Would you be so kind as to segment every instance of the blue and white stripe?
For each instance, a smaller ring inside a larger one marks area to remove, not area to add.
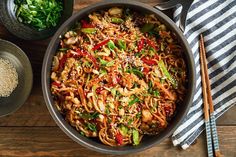
[[[219,151],[219,142],[217,132],[216,126],[215,117],[214,113],[211,113],[210,118],[212,133],[213,139],[214,149],[215,151]]]
[[[188,148],[200,134],[205,129],[204,124],[204,119],[202,95],[200,71],[199,44],[199,35],[203,33],[207,54],[208,68],[209,76],[211,83],[213,101],[215,110],[214,114],[217,119],[221,115],[236,103],[236,0],[195,0],[191,6],[188,13],[184,35],[185,35],[192,49],[195,61],[197,81],[196,82],[196,91],[192,106],[188,114],[181,125],[177,129],[172,136],[173,144],[175,145],[179,145],[184,149]],[[178,26],[182,7],[178,5],[174,13],[174,20]]]
[[[210,123],[208,118],[208,121],[205,121],[206,135],[207,139],[207,143],[208,157],[213,157],[212,141],[211,132]]]

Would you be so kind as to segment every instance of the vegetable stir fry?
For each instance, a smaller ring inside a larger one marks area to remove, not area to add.
[[[14,2],[16,6],[16,16],[19,21],[25,24],[27,24],[39,30],[43,30],[48,28],[55,27],[58,23],[61,17],[61,15],[63,8],[62,1],[60,0],[14,0]]]
[[[182,47],[179,44],[174,33],[169,30],[153,15],[142,15],[130,9],[116,7],[111,9],[91,13],[88,17],[78,22],[74,28],[61,37],[60,47],[54,57],[51,75],[51,91],[53,95],[55,104],[60,112],[64,115],[65,119],[84,136],[89,137],[99,138],[102,143],[112,146],[121,146],[129,144],[138,145],[144,135],[156,135],[166,128],[170,120],[173,118],[178,107],[182,102],[186,93],[187,71],[184,59]]]

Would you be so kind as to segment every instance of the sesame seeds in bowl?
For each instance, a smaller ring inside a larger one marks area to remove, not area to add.
[[[33,79],[32,70],[30,62],[28,58],[25,54],[19,47],[12,43],[8,41],[2,40],[0,38],[0,117],[3,116],[8,115],[12,113],[18,109],[26,101],[31,91]]]
[[[0,89],[0,97],[6,97],[10,96],[10,95],[17,86],[18,82],[18,75],[15,68],[10,61],[0,58]]]

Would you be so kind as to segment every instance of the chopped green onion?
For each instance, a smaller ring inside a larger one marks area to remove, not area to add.
[[[111,91],[112,96],[115,97],[116,93],[116,88],[112,88]]]
[[[96,89],[99,87],[97,85],[93,85],[92,87],[92,91],[93,95],[97,98]]]
[[[105,112],[108,116],[110,114],[109,105],[107,105],[105,111]]]
[[[129,127],[133,121],[133,119],[129,119],[128,123]]]
[[[141,78],[144,77],[143,73],[139,70],[135,68],[131,68],[133,69],[129,69],[125,72],[131,73],[135,73],[134,74]]]
[[[128,131],[128,128],[126,126],[122,125],[120,127],[120,131],[123,136],[127,135]]]
[[[150,56],[154,56],[156,52],[156,50],[152,47],[150,47],[149,52],[149,53]]]
[[[160,82],[162,85],[165,81],[165,78],[160,78]]]
[[[142,114],[140,113],[142,112],[138,112],[136,115],[136,118],[140,118]]]
[[[160,96],[160,94],[158,90],[154,90],[156,91],[153,91],[153,95],[156,97]]]
[[[139,98],[137,97],[136,97],[127,104],[130,106],[138,102],[140,102]]]
[[[104,69],[100,69],[99,73],[103,75],[107,74],[107,71]]]
[[[60,48],[59,51],[65,51],[69,50],[69,48]]]
[[[126,50],[126,42],[122,40],[118,40],[118,45],[121,50]]]
[[[88,34],[92,34],[96,33],[96,29],[94,28],[83,28],[82,27],[81,32]]]
[[[113,41],[111,39],[107,44],[109,49],[112,50],[114,50],[116,47]]]
[[[88,61],[85,61],[84,64],[86,67],[90,68],[92,64]]]
[[[134,56],[136,57],[140,57],[142,55],[139,51],[139,53],[135,53]]]
[[[85,136],[85,133],[82,131],[80,131],[80,134],[83,136]]]
[[[154,24],[150,23],[148,23],[144,24],[145,25],[141,28],[141,32],[144,33],[151,31],[154,27]]]
[[[97,131],[96,126],[95,124],[91,123],[87,123],[87,125],[88,129],[94,132],[96,132]]]
[[[101,65],[106,66],[108,66],[109,67],[114,65],[115,61],[113,60],[109,62],[106,61],[102,59],[99,59],[101,64]]]
[[[171,83],[175,89],[178,87],[178,83],[177,82],[171,75],[168,71],[163,61],[164,60],[160,60],[158,63],[158,65],[161,70],[163,74]]]
[[[90,113],[80,113],[79,111],[75,111],[81,118],[89,120],[94,119],[96,119],[99,115],[99,113],[98,112]]]
[[[119,24],[124,22],[124,20],[120,18],[114,17],[112,17],[111,20],[112,24],[113,23]]]
[[[133,135],[133,139],[134,145],[138,145],[139,143],[139,132],[137,130],[133,129],[132,133]]]
[[[100,58],[99,58],[101,65],[104,65],[105,66],[108,62]]]
[[[58,24],[61,17],[62,12],[63,8],[63,4],[61,0],[60,1],[56,0],[49,0],[45,1],[41,0],[15,0],[14,3],[15,3],[16,15],[17,19],[21,22],[25,24],[27,24],[33,27],[34,27],[40,31],[49,28],[54,27]]]
[[[148,84],[148,91],[151,95],[153,91],[152,87],[153,87],[152,81],[149,81]]]
[[[114,65],[115,61],[113,60],[109,62],[105,65],[109,67]]]

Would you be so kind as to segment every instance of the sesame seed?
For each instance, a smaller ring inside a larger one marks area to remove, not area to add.
[[[7,59],[0,58],[0,97],[6,97],[10,96],[10,95],[14,90],[17,86],[18,82],[18,75],[15,68],[10,61],[6,60]]]

